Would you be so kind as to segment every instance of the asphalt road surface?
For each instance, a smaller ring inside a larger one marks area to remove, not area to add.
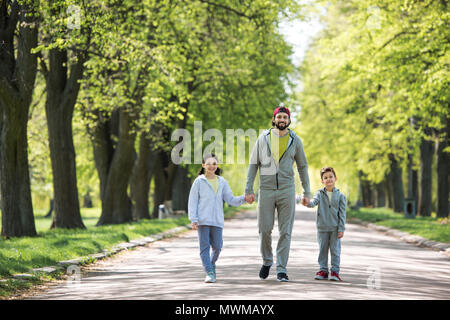
[[[196,231],[187,231],[177,237],[163,240],[122,253],[83,268],[78,278],[74,276],[26,299],[79,300],[113,299],[124,300],[132,299],[161,300],[261,300],[348,299],[352,300],[381,299],[395,300],[400,299],[450,299],[450,259],[436,251],[425,248],[421,248],[356,224],[348,224],[342,243],[340,282],[313,280],[318,268],[318,245],[316,240],[315,211],[298,205],[293,231],[288,269],[289,282],[281,283],[276,280],[275,264],[267,280],[260,280],[258,274],[262,261],[260,256],[256,212],[247,210],[224,222],[224,246],[217,264],[217,283],[204,283],[205,276],[200,261]],[[274,251],[278,238],[278,230],[276,224],[272,234]]]

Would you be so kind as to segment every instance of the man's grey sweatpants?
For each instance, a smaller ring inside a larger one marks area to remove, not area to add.
[[[340,268],[341,241],[337,236],[337,230],[330,232],[325,232],[317,231],[317,237],[319,245],[319,253],[318,262],[320,266],[320,270],[328,273],[328,251],[331,255],[331,272],[335,272],[339,274]]]
[[[273,264],[272,241],[271,235],[274,225],[275,209],[277,210],[278,216],[278,220],[279,238],[276,251],[276,260],[277,264],[276,269],[277,273],[281,272],[286,273],[286,268],[289,256],[291,237],[295,214],[295,186],[276,190],[267,190],[259,189],[258,211],[257,211],[260,242],[260,249],[263,260],[263,265],[270,266]]]

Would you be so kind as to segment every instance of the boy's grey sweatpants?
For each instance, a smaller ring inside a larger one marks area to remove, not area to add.
[[[337,235],[337,231],[327,232],[317,231],[317,237],[319,245],[319,253],[318,262],[320,266],[320,270],[328,273],[328,253],[330,250],[331,258],[331,272],[335,272],[339,274],[340,268],[340,262],[341,242]]]
[[[286,273],[286,268],[289,256],[291,237],[295,214],[295,186],[276,190],[267,190],[259,189],[258,211],[257,211],[260,242],[260,249],[263,260],[263,265],[270,266],[273,264],[272,241],[271,235],[274,225],[275,209],[277,209],[278,215],[278,222],[279,238],[276,251],[276,256],[277,264],[276,269],[277,273],[281,272]]]

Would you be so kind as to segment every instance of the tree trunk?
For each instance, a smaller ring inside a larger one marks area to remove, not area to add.
[[[112,139],[112,118],[117,117],[117,112],[113,112],[110,118],[106,119],[102,118],[101,114],[99,112],[97,115],[99,119],[94,129],[93,134],[93,143],[94,159],[96,168],[98,173],[100,184],[100,198],[103,203],[104,199],[104,196],[106,188],[109,169],[111,164],[114,153],[116,141]]]
[[[28,111],[28,106],[24,105],[18,105],[12,110],[8,110],[11,106],[5,108],[2,104],[2,121],[0,161],[1,192],[2,224],[2,235],[10,237],[35,236],[36,234],[31,196],[28,161],[27,127]]]
[[[402,213],[404,210],[404,196],[402,176],[402,170],[394,156],[390,153],[389,158],[391,161],[390,172],[389,176],[390,176],[392,192],[393,198],[392,197],[393,203],[393,208],[394,212]]]
[[[177,169],[176,169],[172,192],[172,200],[173,210],[181,210],[188,211],[188,201],[191,184],[191,180],[188,176],[188,169],[182,166],[177,166]]]
[[[446,126],[441,130],[439,139],[438,143],[437,154],[437,190],[437,217],[449,217],[449,188],[450,172],[449,167],[450,157],[448,152],[444,152],[444,149],[449,146],[450,128],[449,122],[450,118],[446,118]]]
[[[391,179],[391,174],[389,173],[386,178],[384,185],[385,189],[387,203],[387,207],[391,209],[393,209],[393,195]]]
[[[421,160],[420,169],[420,179],[419,202],[419,207],[418,214],[421,216],[431,216],[432,208],[432,166],[434,146],[434,142],[423,138],[420,145],[420,156]],[[431,133],[429,129],[425,129],[425,133],[427,136],[431,136]]]
[[[187,200],[189,195],[190,185],[190,179],[187,178],[187,169],[179,165],[174,164],[171,160],[168,159],[169,163],[167,171],[167,177],[168,177],[165,190],[165,200],[172,200],[172,210],[183,210],[187,211]],[[185,129],[187,122],[187,114],[189,107],[190,102],[189,100],[180,104],[182,107],[183,112],[179,116],[177,120],[177,129]],[[194,86],[193,82],[187,82],[188,91],[191,93],[194,91]],[[182,142],[180,137],[178,142],[177,140],[176,143]],[[170,154],[169,152],[168,157],[170,159]],[[185,183],[189,183],[188,187]]]
[[[132,221],[131,201],[128,196],[128,188],[130,177],[132,173],[135,152],[134,148],[135,134],[131,128],[131,119],[128,111],[124,109],[119,109],[119,133],[117,147],[114,152],[111,164],[109,169],[102,202],[102,213],[97,225],[114,224],[118,224]]]
[[[362,183],[362,191],[363,203],[364,207],[370,207],[371,202],[370,199],[370,185],[367,180],[363,180]]]
[[[72,66],[69,80],[67,77],[67,53],[65,50],[51,49],[49,55],[49,70],[46,75],[47,81],[47,90],[46,113],[48,129],[50,153],[52,165],[54,192],[54,204],[55,212],[51,228],[85,228],[81,217],[77,185],[75,151],[73,142],[72,123],[73,112],[80,86],[78,80],[82,77],[84,57],[80,55],[77,63]]]
[[[419,190],[419,183],[418,172],[417,170],[413,170],[412,173],[412,181],[413,179],[412,187],[413,197],[415,201],[415,208],[418,208]]]
[[[139,146],[139,154],[133,169],[132,177],[130,185],[131,197],[133,205],[133,216],[136,220],[143,219],[150,219],[149,202],[149,193],[151,180],[156,157],[155,152],[151,148],[151,143],[147,136],[147,132],[142,132],[140,137]]]
[[[362,179],[362,175],[363,175],[362,171],[358,171],[358,193],[356,202],[355,207],[357,208],[361,208],[359,207],[363,206],[363,189],[362,184],[363,186]]]
[[[407,197],[410,199],[414,199],[415,204],[415,208],[417,208],[418,200],[418,174],[417,170],[414,170],[413,167],[412,159],[412,155],[408,155],[408,180]]]
[[[154,188],[153,203],[152,218],[158,218],[159,205],[164,203],[165,189],[167,177],[164,171],[163,159],[163,151],[159,151],[156,156],[154,170],[153,174],[154,180]]]
[[[83,197],[83,207],[86,208],[93,208],[93,203],[92,198],[89,191],[85,193]]]
[[[362,197],[363,206],[366,207],[372,207],[373,205],[373,201],[371,184],[365,177],[362,173],[360,176],[360,183],[361,187]]]
[[[376,185],[374,183],[370,182],[369,184],[370,192],[370,206],[374,208],[377,207],[377,194]]]
[[[31,49],[36,47],[38,34],[35,9],[38,4],[30,1],[21,4],[17,1],[1,1],[0,6],[0,139],[0,164],[2,224],[2,235],[8,237],[32,236],[36,235],[31,196],[28,160],[27,127],[28,113],[31,102],[37,68],[37,56],[31,53]]]
[[[48,212],[45,216],[45,218],[49,218],[51,217],[54,210],[54,200],[52,199],[50,199],[50,204],[49,202],[50,207]]]
[[[417,170],[413,168],[413,155],[409,153],[408,158],[408,198],[414,199],[414,203],[417,213],[419,194],[419,183],[418,172]],[[415,117],[411,117],[410,120],[410,125],[413,129],[417,131],[418,129],[418,119]]]
[[[166,169],[165,167],[165,171],[167,174],[167,179],[164,190],[164,199],[165,201],[172,200],[172,195],[174,180],[178,165],[176,165],[169,160]]]
[[[376,193],[375,200],[375,206],[378,207],[385,207],[386,205],[385,183],[383,180],[382,182],[375,184],[375,195]]]

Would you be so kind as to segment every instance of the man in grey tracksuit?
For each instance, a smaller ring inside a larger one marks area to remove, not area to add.
[[[276,253],[276,268],[278,281],[288,281],[286,266],[288,261],[292,231],[295,214],[295,185],[293,163],[297,163],[297,168],[303,188],[304,196],[302,200],[303,205],[308,205],[310,196],[310,187],[307,163],[301,140],[293,131],[287,128],[290,123],[290,113],[288,108],[281,106],[275,109],[272,121],[275,128],[269,129],[259,136],[253,149],[248,170],[245,192],[247,200],[251,203],[254,198],[253,184],[258,168],[260,172],[260,177],[259,197],[257,214],[260,239],[260,246],[263,262],[259,275],[262,280],[268,277],[270,267],[273,263],[273,256],[271,242],[271,235],[274,224],[275,208],[278,213],[278,220],[279,238]],[[272,150],[273,140],[285,137],[287,139],[286,135],[289,135],[285,151],[280,148],[279,159],[274,159]]]

